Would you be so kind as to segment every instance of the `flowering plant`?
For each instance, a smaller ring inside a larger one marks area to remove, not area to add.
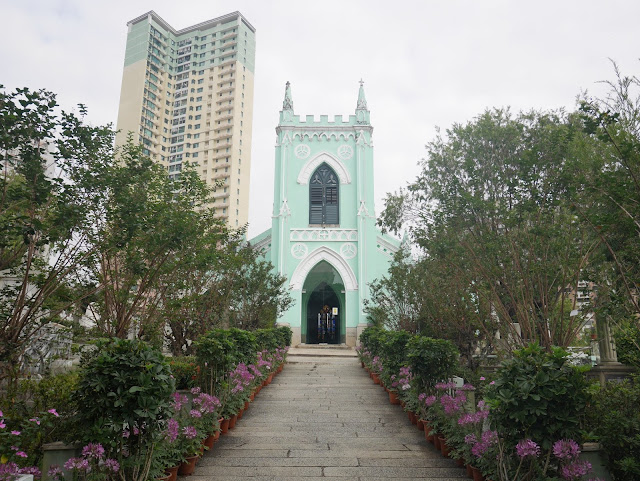
[[[71,481],[114,481],[119,479],[118,474],[120,470],[120,465],[116,460],[106,457],[104,447],[98,443],[90,443],[82,448],[81,458],[70,458],[64,465],[65,470],[71,472]],[[61,468],[57,465],[53,465],[47,473],[50,480],[55,481],[67,481]]]
[[[0,411],[0,464],[13,463],[19,467],[24,467],[30,464],[35,464],[37,461],[34,451],[40,444],[43,439],[47,439],[49,433],[54,429],[55,423],[60,414],[53,408],[45,412],[39,413],[28,419],[10,419],[5,417],[2,411]]]
[[[580,450],[578,443],[571,439],[564,439],[555,441],[550,449],[543,450],[540,445],[529,438],[518,441],[513,452],[510,452],[503,441],[499,441],[498,467],[500,480],[517,480],[560,479],[567,481],[579,481],[593,469],[589,461],[579,460]]]

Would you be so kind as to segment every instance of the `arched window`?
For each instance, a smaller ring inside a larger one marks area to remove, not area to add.
[[[310,178],[309,187],[309,223],[317,225],[335,225],[339,224],[339,179],[335,172],[324,162],[315,171]]]

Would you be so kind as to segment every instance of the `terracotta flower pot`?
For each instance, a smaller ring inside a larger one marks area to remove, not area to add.
[[[392,405],[398,405],[400,404],[400,400],[398,398],[396,393],[392,391],[387,392],[389,396],[389,400]]]
[[[436,450],[440,450],[441,449],[440,444],[440,439],[438,435],[434,435],[433,441],[434,447],[435,445]]]
[[[209,435],[208,437],[203,440],[203,445],[206,447],[210,450],[212,449],[215,441],[215,439],[214,435]]]
[[[198,456],[190,456],[192,457],[187,457],[185,462],[181,463],[178,470],[178,475],[190,475],[194,472]]]
[[[214,442],[217,442],[219,439],[221,431],[220,430],[216,430],[213,435],[214,439]]]
[[[237,414],[231,417],[229,421],[229,429],[233,429],[235,426],[238,418]]]
[[[365,366],[363,361],[361,361],[361,367],[364,368]]]
[[[449,457],[450,451],[450,449],[446,442],[446,439],[440,435],[439,440],[441,454],[445,457]]]
[[[481,472],[478,468],[472,466],[473,478],[474,481],[484,481],[484,477]]]
[[[179,469],[179,465],[171,467],[165,468],[165,474],[166,472],[169,476],[169,481],[177,481],[177,474]]]
[[[250,397],[250,401],[254,401],[255,397],[255,393],[256,395],[255,391],[251,393]]]
[[[238,411],[237,416],[237,420],[243,419],[242,418],[242,417],[244,413],[244,408],[242,408]]]
[[[170,481],[171,475],[166,475],[164,476],[159,478],[155,478],[155,481]]]
[[[229,429],[230,421],[230,419],[225,419],[221,422],[220,427],[221,425],[221,433],[223,434],[227,434]]]
[[[466,468],[467,476],[472,479],[473,479],[473,469],[471,465],[469,464],[468,464],[464,467]]]
[[[268,384],[269,384],[273,381],[274,373],[270,373],[267,379],[268,380]]]
[[[249,409],[250,403],[249,401],[246,401],[244,405],[244,411],[247,411]]]
[[[418,419],[416,425],[419,430],[424,431],[425,429],[424,423],[422,419]]]

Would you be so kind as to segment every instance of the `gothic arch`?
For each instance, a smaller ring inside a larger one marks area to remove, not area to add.
[[[314,171],[323,163],[325,163],[331,167],[339,177],[341,184],[351,184],[351,177],[346,167],[342,161],[325,152],[323,152],[307,160],[301,169],[297,178],[298,184],[308,184],[310,178]]]
[[[337,253],[331,249],[325,246],[321,246],[313,251],[299,263],[292,275],[290,285],[295,290],[301,290],[303,286],[307,276],[314,266],[323,260],[330,264],[340,275],[343,281],[346,290],[357,290],[358,286],[357,279],[353,271],[346,261]]]

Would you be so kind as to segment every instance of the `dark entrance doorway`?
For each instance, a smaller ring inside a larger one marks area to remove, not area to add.
[[[313,291],[310,296],[307,306],[307,328],[306,343],[311,344],[325,343],[334,344],[340,343],[340,322],[339,315],[332,315],[336,307],[339,314],[341,311],[338,297],[333,289],[325,282],[321,282]]]

